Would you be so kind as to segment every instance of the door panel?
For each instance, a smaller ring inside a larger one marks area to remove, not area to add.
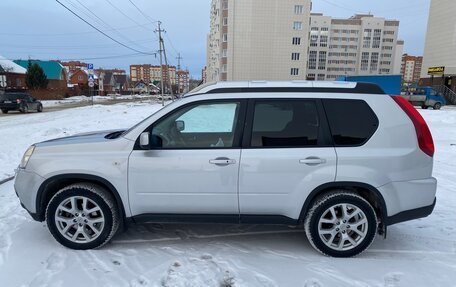
[[[321,185],[335,180],[336,170],[336,154],[334,148],[309,148],[295,149],[249,149],[243,150],[242,154],[240,172],[240,212],[244,215],[248,214],[263,215],[280,215],[289,217],[294,219],[298,218],[306,198],[315,188]],[[321,163],[317,163],[316,159],[320,159]]]
[[[241,158],[239,192],[240,209],[241,215],[278,215],[285,216],[297,220],[306,198],[315,188],[323,184],[334,181],[336,176],[336,153],[329,137],[329,131],[323,109],[320,101],[311,99],[260,99],[251,101],[249,105],[247,127],[243,142],[246,147],[242,152]]]
[[[132,152],[129,162],[129,194],[131,210],[133,215],[147,214],[192,214],[201,215],[208,214],[239,215],[238,192],[238,179],[241,149],[240,144],[242,126],[242,120],[245,114],[245,102],[240,100],[224,100],[192,103],[177,109],[155,123],[148,131],[152,140],[150,149],[137,148]]]
[[[130,157],[129,183],[130,197],[130,204],[133,215],[152,213],[201,214],[238,214],[238,176],[240,157],[240,149],[230,150],[169,150],[147,151],[133,151]],[[227,165],[218,165],[209,162],[219,158],[227,158],[232,161]]]

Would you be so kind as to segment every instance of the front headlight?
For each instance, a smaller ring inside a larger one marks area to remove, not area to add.
[[[34,151],[35,147],[34,145],[33,145],[29,147],[25,153],[21,161],[19,168],[24,169],[26,168],[28,162]]]

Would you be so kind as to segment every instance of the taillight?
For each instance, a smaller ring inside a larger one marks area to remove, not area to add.
[[[419,145],[420,148],[423,152],[431,157],[433,157],[435,150],[433,138],[429,128],[423,117],[421,115],[415,108],[414,106],[410,104],[407,100],[399,96],[391,96],[395,101],[409,117],[412,121],[414,125]]]

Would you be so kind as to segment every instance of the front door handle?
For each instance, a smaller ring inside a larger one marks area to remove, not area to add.
[[[300,164],[305,164],[310,166],[314,166],[327,163],[326,162],[326,161],[327,160],[316,157],[308,157],[308,158],[300,160]]]
[[[219,166],[226,166],[234,164],[236,164],[236,160],[227,158],[225,157],[220,157],[215,159],[209,160],[209,163],[212,164]]]

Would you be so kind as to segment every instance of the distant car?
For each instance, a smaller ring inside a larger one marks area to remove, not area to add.
[[[0,110],[5,114],[11,111],[18,111],[22,113],[29,113],[27,112],[32,111],[43,112],[43,106],[40,101],[25,93],[6,93],[4,94],[0,94]]]
[[[415,106],[419,106],[423,109],[433,108],[435,110],[440,110],[443,106],[447,104],[445,98],[435,90],[431,87],[417,87],[413,92],[401,96]]]

